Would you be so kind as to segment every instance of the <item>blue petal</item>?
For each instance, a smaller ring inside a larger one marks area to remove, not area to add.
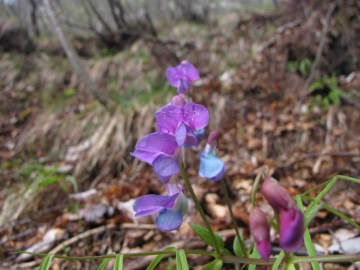
[[[182,223],[182,216],[181,212],[172,210],[169,210],[165,208],[161,211],[159,215],[156,219],[155,221],[160,230],[165,231],[170,231],[178,229]]]
[[[149,195],[143,196],[137,199],[134,204],[133,208],[136,213],[134,217],[150,215],[153,214],[158,213],[165,208],[173,208],[177,197],[178,197],[179,193],[178,193],[171,196],[163,196],[151,194]]]
[[[206,178],[210,180],[218,181],[221,180],[225,172],[225,167],[223,162],[215,156],[212,152],[206,153],[202,152],[200,156],[200,165],[199,176],[202,177]]]
[[[169,180],[172,176],[180,172],[180,168],[176,159],[170,156],[164,155],[165,154],[161,154],[157,157],[156,157],[152,164],[155,173],[159,180],[164,183],[165,182]]]

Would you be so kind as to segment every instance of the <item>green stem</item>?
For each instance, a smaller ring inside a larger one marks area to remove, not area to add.
[[[255,206],[256,194],[258,186],[261,180],[262,175],[264,170],[266,170],[266,167],[261,167],[259,170],[259,171],[255,179],[251,193],[251,207],[253,207]]]
[[[110,255],[95,256],[91,256],[75,257],[58,255],[54,255],[54,258],[73,261],[80,260],[78,261],[85,260],[94,260],[105,259],[110,258],[108,259],[116,258],[117,254],[108,254]],[[164,251],[145,252],[135,253],[123,253],[124,258],[144,257],[146,256],[167,255],[175,255],[177,249],[174,248],[174,250]],[[216,257],[216,254],[213,252],[198,250],[184,250],[186,254],[199,255],[209,256]],[[48,255],[48,254],[35,253],[29,252],[21,252],[19,253],[31,254],[31,255],[44,257]]]
[[[236,232],[237,237],[239,241],[241,250],[242,250],[242,254],[246,257],[248,257],[247,251],[246,248],[244,241],[239,232],[239,228],[238,227],[233,213],[230,199],[226,185],[225,179],[223,178],[222,177],[221,182],[222,188],[224,192],[227,205],[230,213],[234,228]]]
[[[292,258],[293,262],[293,263],[310,262],[351,262],[360,261],[360,255],[327,255],[323,256],[317,256],[313,257],[309,256],[295,256]]]
[[[209,231],[212,241],[214,244],[215,251],[218,259],[221,258],[221,251],[217,242],[213,231],[199,202],[192,187],[189,179],[187,175],[186,170],[183,163],[180,166],[181,173],[191,197],[205,224],[208,231]]]

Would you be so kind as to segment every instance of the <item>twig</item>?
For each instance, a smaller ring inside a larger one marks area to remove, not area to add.
[[[336,2],[332,3],[332,4],[329,8],[325,16],[325,20],[323,26],[320,38],[320,43],[317,49],[317,51],[315,59],[311,67],[310,73],[307,79],[303,88],[303,95],[301,95],[301,99],[305,96],[308,88],[315,75],[315,70],[317,67],[320,61],[324,47],[326,38],[326,34],[328,31],[330,17],[335,8],[341,0],[337,0]]]
[[[75,243],[80,240],[88,237],[93,235],[100,234],[109,229],[111,229],[115,227],[115,224],[109,224],[107,225],[106,225],[86,231],[67,240],[58,245],[53,249],[50,252],[49,250],[49,254],[55,254],[61,250],[65,247]]]

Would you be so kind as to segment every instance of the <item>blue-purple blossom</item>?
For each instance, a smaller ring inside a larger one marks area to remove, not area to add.
[[[293,204],[293,206],[286,210],[280,210],[280,246],[287,252],[293,252],[300,248],[303,243],[304,227],[304,218],[303,214],[297,206]]]
[[[255,207],[256,208],[253,208],[250,214],[249,223],[250,231],[253,238],[256,244],[257,249],[262,258],[267,262],[271,253],[270,234],[270,228],[265,215],[260,209]]]
[[[186,93],[190,88],[193,81],[199,79],[199,73],[197,69],[191,64],[186,60],[185,60],[181,62],[181,64],[175,67],[171,67],[166,69],[166,76],[170,85],[177,88],[177,92],[180,94]]]
[[[179,184],[172,181],[168,181],[165,185],[169,196],[163,196],[151,194],[138,198],[135,202],[133,208],[136,213],[135,217],[145,216],[155,214],[159,214],[156,219],[155,222],[159,229],[163,231],[171,231],[179,228],[182,223],[183,217],[188,209],[188,202],[186,197],[182,192],[182,186]]]
[[[217,158],[216,154],[217,142],[219,136],[218,132],[214,131],[213,130],[209,136],[208,141],[203,151],[200,156],[200,163],[199,176],[202,177],[206,178],[210,180],[217,181],[221,180],[225,173],[225,167],[224,162]]]
[[[170,179],[174,175],[180,172],[179,161],[180,163],[181,148],[179,148],[176,139],[173,135],[167,133],[161,132],[155,132],[147,135],[140,140],[135,146],[136,150],[131,154],[136,157],[142,161],[147,163],[153,166],[154,171],[159,180],[164,183]]]
[[[198,146],[199,142],[198,140],[202,137],[194,135],[196,132],[201,134],[201,130],[208,125],[209,117],[209,113],[207,109],[203,106],[192,102],[186,104],[182,106],[180,100],[175,100],[177,101],[162,108],[160,112],[157,114],[156,121],[157,127],[160,132],[163,132],[173,134],[176,138],[179,147],[184,145],[184,143],[187,147],[194,146]],[[181,98],[183,100],[180,96],[175,96],[173,100],[177,97]],[[179,104],[181,105],[173,105],[174,104]]]

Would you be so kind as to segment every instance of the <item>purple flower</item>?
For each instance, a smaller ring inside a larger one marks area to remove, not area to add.
[[[304,225],[304,218],[303,214],[297,206],[295,204],[287,210],[280,210],[280,246],[287,252],[292,252],[300,248],[303,243]]]
[[[182,106],[174,105],[168,105],[162,108],[160,112],[157,114],[156,121],[158,130],[161,132],[173,134],[176,138],[179,148],[185,144],[189,147],[190,146],[198,146],[199,143],[198,138],[201,138],[201,136],[196,137],[195,132],[201,130],[208,125],[209,117],[209,111],[203,106],[192,102]],[[172,102],[172,104],[182,104],[179,102]],[[176,97],[180,96],[174,96],[173,101]]]
[[[217,145],[217,141],[219,136],[218,132],[214,131],[212,131],[208,137],[208,141],[203,152],[201,153],[200,158],[200,163],[199,176],[202,177],[206,178],[210,180],[217,181],[221,180],[225,173],[225,166],[223,162],[219,159],[217,158],[215,153]]]
[[[291,206],[295,205],[295,202],[289,193],[274,179],[268,175],[266,173],[264,182],[261,188],[261,192],[262,194],[274,210],[278,212],[282,209],[286,210],[290,208]]]
[[[173,135],[167,133],[159,132],[155,132],[147,135],[140,140],[135,146],[136,150],[130,154],[136,157],[142,161],[147,163],[153,166],[154,171],[156,175],[159,179],[163,183],[167,181],[174,175],[180,172],[179,163],[180,156],[181,152],[181,148],[179,148],[176,139]]]
[[[174,87],[177,87],[177,90],[179,94],[185,93],[190,89],[192,82],[198,79],[199,79],[199,73],[197,69],[191,64],[186,60],[185,60],[181,62],[181,64],[175,67],[171,67],[166,69],[166,76],[170,85]]]
[[[262,258],[267,262],[271,253],[270,234],[270,228],[264,213],[258,208],[255,208],[251,210],[249,222],[250,230],[251,234],[256,244],[257,249]]]
[[[159,214],[155,221],[160,230],[165,231],[171,231],[179,228],[182,223],[183,217],[188,209],[188,202],[186,197],[182,192],[182,187],[181,185],[170,180],[165,185],[169,196],[163,196],[151,194],[138,198],[135,202],[133,208],[136,213],[135,217],[145,216],[158,213]]]

